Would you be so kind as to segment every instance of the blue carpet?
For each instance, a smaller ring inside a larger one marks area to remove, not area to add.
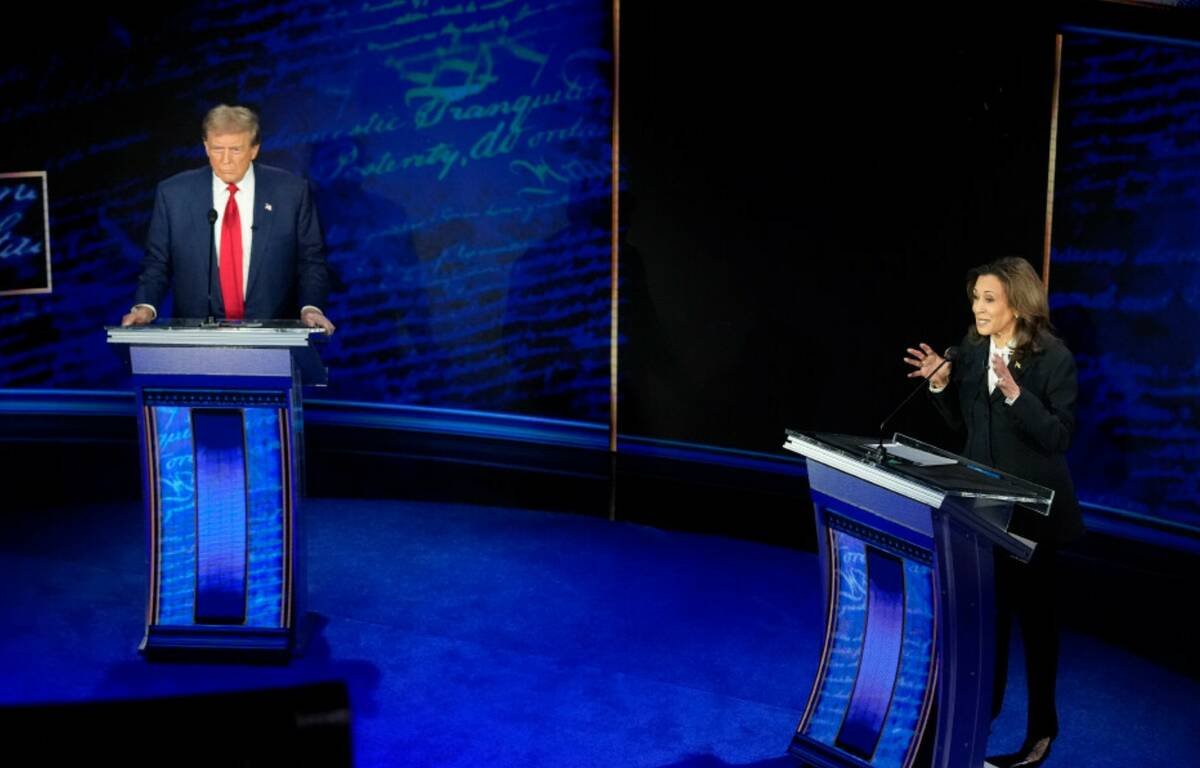
[[[8,511],[0,550],[0,704],[121,699],[252,689],[340,679],[349,684],[356,765],[507,766],[790,766],[784,752],[808,695],[822,632],[816,555],[741,541],[671,532],[591,518],[521,510],[424,503],[318,499],[309,502],[310,608],[319,622],[306,656],[285,667],[144,662],[136,653],[144,618],[143,531],[139,504]],[[1060,684],[1063,731],[1048,766],[1191,765],[1200,745],[1192,730],[1200,701],[1198,681],[1096,638],[1067,631]],[[991,740],[997,752],[1016,746],[1023,732],[1022,682],[1017,674],[1010,684],[1010,702]]]

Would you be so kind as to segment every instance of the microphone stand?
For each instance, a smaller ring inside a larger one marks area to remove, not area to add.
[[[213,263],[216,257],[215,244],[215,224],[218,218],[218,214],[215,208],[211,208],[208,212],[207,217],[209,226],[210,240],[210,246],[208,250],[208,268],[207,272],[208,276],[207,289],[207,319],[202,323],[202,327],[215,327],[217,324],[212,311],[212,285]]]
[[[949,354],[951,350],[947,350],[947,354],[942,361],[928,376],[922,377],[920,382],[898,406],[881,421],[878,430],[878,445],[867,452],[868,457],[879,463],[883,463],[887,457],[887,453],[884,443],[884,430],[886,426],[899,411],[926,385],[934,375],[956,355]]]

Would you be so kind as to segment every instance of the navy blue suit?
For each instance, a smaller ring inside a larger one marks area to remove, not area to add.
[[[297,319],[302,306],[326,307],[329,281],[320,226],[308,181],[281,169],[254,163],[255,197],[249,273],[245,290],[245,319]],[[213,209],[213,171],[207,167],[177,174],[158,185],[135,302],[160,308],[169,288],[174,294],[174,317],[182,318],[225,317],[208,213]],[[211,283],[208,288],[211,262]]]

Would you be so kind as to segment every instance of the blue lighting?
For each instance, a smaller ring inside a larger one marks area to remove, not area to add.
[[[207,624],[241,624],[245,621],[247,537],[246,492],[246,459],[241,411],[233,409],[197,409],[192,410],[196,458],[197,516],[197,570],[195,622]]]
[[[1200,197],[1200,177],[1196,174],[1195,126],[1200,119],[1200,97],[1195,86],[1200,54],[1196,46],[1077,32],[1064,36],[1050,280],[1052,317],[1077,358],[1079,376],[1078,428],[1070,456],[1077,492],[1089,514],[1088,527],[1110,531],[1145,523],[1141,538],[1161,541],[1165,530],[1191,533],[1174,546],[1195,546],[1200,524],[1200,408],[1195,404],[1200,385],[1200,340],[1192,330],[1200,303],[1200,261],[1197,257],[1196,202]]]
[[[283,412],[277,409],[246,407],[244,413],[249,477],[249,578],[246,625],[260,627],[280,627],[284,624],[282,597],[284,591],[283,574],[283,555],[288,543],[284,541],[285,493],[283,481],[285,474],[281,444]]]
[[[193,622],[195,603],[196,546],[195,533],[196,512],[195,495],[195,473],[192,430],[189,409],[175,406],[157,406],[152,409],[159,454],[158,475],[159,510],[158,523],[161,529],[161,548],[158,558],[158,623],[166,625],[189,625]]]
[[[247,2],[203,2],[163,9],[159,34],[138,39],[138,61],[155,62],[149,77],[130,77],[128,58],[114,55],[104,34],[82,40],[70,51],[21,62],[32,71],[55,71],[45,88],[30,89],[25,78],[0,78],[0,102],[12,106],[5,129],[12,135],[32,135],[48,125],[97,125],[93,132],[62,130],[43,142],[51,154],[27,157],[28,166],[49,171],[55,293],[10,298],[0,318],[0,336],[6,339],[0,386],[127,387],[124,365],[97,338],[97,317],[115,321],[133,297],[156,182],[206,162],[196,134],[205,111],[225,99],[258,107],[265,130],[259,162],[297,172],[311,182],[337,284],[324,309],[341,329],[322,355],[333,373],[331,398],[543,416],[605,425],[609,410],[611,299],[612,73],[612,3],[602,0],[459,3],[317,3],[287,0],[267,8]],[[169,117],[160,124],[107,120],[114,91]]]
[[[867,615],[864,630],[860,667],[838,739],[838,745],[866,760],[873,760],[897,676],[903,635],[904,581],[902,561],[895,557],[868,546],[866,551],[868,586]]]
[[[883,735],[876,750],[875,765],[903,765],[905,756],[918,746],[912,741],[917,734],[933,680],[933,662],[935,657],[934,576],[932,567],[906,558],[903,563],[905,596],[903,638],[899,668],[890,710],[882,730]]]
[[[831,552],[836,564],[833,575],[836,586],[837,603],[833,607],[833,636],[824,661],[823,676],[816,706],[804,732],[809,738],[834,747],[853,691],[853,685],[860,666],[863,633],[866,623],[867,595],[867,578],[866,545],[856,538],[831,530]]]
[[[799,733],[845,754],[853,754],[875,768],[902,768],[917,748],[916,738],[932,692],[935,651],[934,574],[930,565],[873,547],[849,533],[830,528],[830,548],[836,564],[833,576],[838,588],[833,613],[833,633],[824,656],[814,709]]]

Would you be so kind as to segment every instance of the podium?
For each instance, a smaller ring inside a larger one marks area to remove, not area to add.
[[[804,712],[788,751],[814,768],[908,768],[925,764],[940,768],[980,768],[984,763],[990,717],[995,647],[994,550],[1000,550],[1027,563],[1036,544],[1007,531],[1015,504],[1048,515],[1054,492],[899,434],[882,447],[871,438],[788,431],[784,447],[806,457],[815,515],[825,603],[826,626],[819,668]]]
[[[304,478],[302,384],[325,385],[327,375],[311,342],[322,331],[286,321],[205,325],[195,321],[177,321],[170,324],[107,329],[108,342],[127,352],[136,390],[147,531],[148,584],[145,635],[138,649],[148,657],[235,655],[286,661],[296,647],[305,594],[305,551],[301,509]]]

